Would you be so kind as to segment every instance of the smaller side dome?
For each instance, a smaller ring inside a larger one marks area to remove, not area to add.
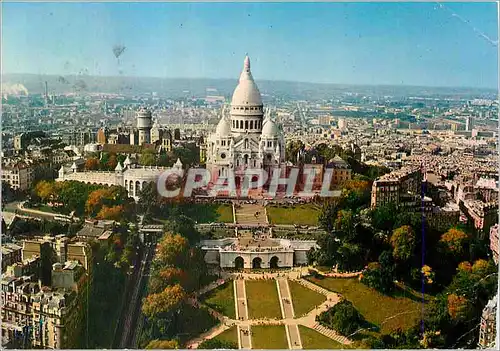
[[[262,129],[262,135],[265,136],[270,137],[274,137],[278,136],[279,132],[279,129],[276,123],[270,119],[266,121],[265,122]]]
[[[216,134],[220,136],[226,136],[230,135],[231,131],[230,124],[227,118],[223,117],[222,117],[219,122],[216,129]]]

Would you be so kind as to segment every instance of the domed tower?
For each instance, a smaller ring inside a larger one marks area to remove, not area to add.
[[[231,117],[231,132],[236,135],[250,133],[260,133],[262,129],[263,115],[263,105],[260,92],[252,76],[250,68],[250,60],[247,54],[244,60],[244,66],[239,79],[239,83],[236,88],[233,94],[230,113]]]
[[[139,131],[139,145],[145,144],[149,144],[151,141],[152,118],[151,111],[145,108],[141,108],[137,113],[137,127]]]

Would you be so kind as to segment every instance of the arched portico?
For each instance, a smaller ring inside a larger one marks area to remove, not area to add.
[[[244,260],[241,256],[237,256],[239,257],[236,257],[234,263],[234,267],[237,269],[243,269],[244,267]]]
[[[255,257],[252,261],[252,268],[254,269],[258,269],[262,268],[262,259],[259,257]]]
[[[279,268],[279,258],[276,256],[274,256],[270,259],[269,264],[269,268],[274,269]]]

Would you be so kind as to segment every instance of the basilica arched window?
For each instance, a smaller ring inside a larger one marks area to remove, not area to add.
[[[248,149],[249,145],[248,139],[245,139],[244,146],[245,149]]]
[[[248,121],[245,121],[245,129],[248,129]]]
[[[250,121],[250,129],[253,129],[253,121],[254,120]]]

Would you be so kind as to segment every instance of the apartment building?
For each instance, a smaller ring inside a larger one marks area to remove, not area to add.
[[[495,263],[498,264],[499,254],[499,231],[498,233],[499,226],[500,225],[496,224],[490,228],[490,237],[489,235],[490,243],[490,249],[492,253],[493,257]]]
[[[498,300],[498,295],[490,300],[483,310],[481,318],[480,326],[479,339],[479,346],[483,348],[494,348],[494,346],[496,335],[496,315]]]
[[[2,273],[5,272],[7,267],[15,263],[21,262],[22,260],[22,247],[12,243],[4,243],[6,244],[2,244],[1,249]]]
[[[8,183],[13,189],[18,190],[24,191],[28,189],[31,185],[33,180],[33,171],[32,167],[27,164],[23,162],[18,162],[14,163],[2,163],[2,182]]]
[[[420,197],[422,180],[422,173],[419,167],[407,167],[387,174],[379,178],[373,182],[371,194],[371,207],[374,208],[378,206],[390,203],[393,203],[397,206],[404,206],[408,204],[412,206],[419,205],[421,201]]]
[[[40,291],[40,287],[38,283],[32,281],[31,277],[21,277],[7,276],[2,278],[0,283],[1,287],[0,295],[1,303],[2,337],[10,342],[11,346],[18,348],[28,348],[30,345],[30,328],[32,324],[33,312],[32,308],[34,297]]]
[[[352,179],[352,171],[348,163],[341,158],[337,154],[333,159],[329,160],[326,166],[327,169],[331,169],[333,170],[331,182],[331,186],[335,189],[338,188],[345,182]]]

